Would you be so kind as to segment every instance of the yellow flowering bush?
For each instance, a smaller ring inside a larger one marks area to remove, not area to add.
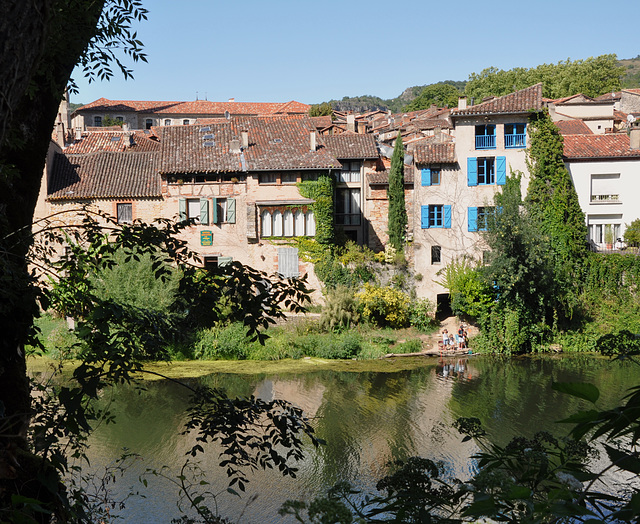
[[[364,290],[356,294],[356,298],[360,304],[362,318],[380,326],[388,326],[394,328],[401,328],[407,326],[409,322],[409,313],[410,299],[407,294],[399,290],[389,287],[382,287],[365,283]]]

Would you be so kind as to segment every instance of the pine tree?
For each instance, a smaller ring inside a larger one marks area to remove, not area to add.
[[[402,249],[404,244],[405,232],[408,222],[405,204],[404,183],[404,147],[400,133],[398,133],[391,161],[391,167],[389,177],[388,199],[389,203],[388,214],[388,222],[389,242],[399,253]]]

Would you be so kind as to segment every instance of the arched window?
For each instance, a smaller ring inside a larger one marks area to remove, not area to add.
[[[297,210],[294,216],[295,220],[295,226],[294,230],[295,232],[295,236],[305,236],[305,215],[301,210]]]
[[[190,123],[189,119],[184,119],[183,121],[183,125],[189,125]]]
[[[313,212],[309,211],[306,215],[306,236],[315,236],[316,232],[316,228],[315,219]]]
[[[265,210],[261,215],[261,237],[270,237],[272,234],[272,220],[271,213]]]
[[[273,236],[279,237],[283,235],[283,222],[282,213],[276,210],[273,214]]]
[[[172,122],[171,119],[165,119],[164,121],[164,125],[167,126],[171,125]]]
[[[294,220],[293,213],[289,210],[284,211],[284,236],[290,237],[294,235]]]

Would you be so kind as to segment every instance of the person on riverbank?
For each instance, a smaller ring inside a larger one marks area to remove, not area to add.
[[[459,349],[463,349],[465,344],[465,339],[464,335],[465,333],[463,325],[460,325],[459,329],[458,330],[458,337],[457,335],[458,343],[458,347]]]
[[[450,343],[450,341],[448,331],[449,330],[445,329],[444,330],[442,334],[443,340],[443,349],[446,350],[447,350]]]

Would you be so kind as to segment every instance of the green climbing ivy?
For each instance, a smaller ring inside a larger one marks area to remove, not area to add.
[[[310,205],[314,213],[316,224],[316,233],[315,238],[318,243],[324,245],[332,245],[335,240],[335,230],[333,218],[334,214],[334,188],[335,182],[333,177],[329,175],[320,175],[316,181],[305,181],[298,183],[299,192],[303,197],[312,199],[316,202]]]

